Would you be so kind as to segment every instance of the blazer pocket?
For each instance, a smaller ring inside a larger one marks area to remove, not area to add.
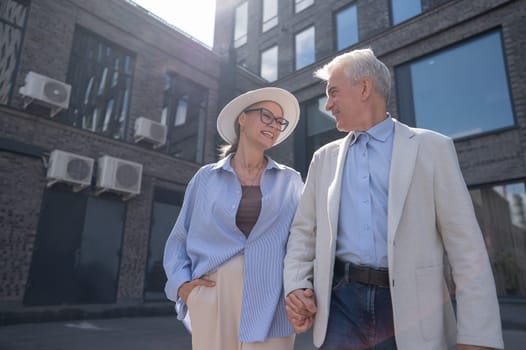
[[[444,332],[444,320],[443,309],[446,302],[444,290],[443,265],[421,268],[416,270],[416,280],[418,307],[418,316],[423,338],[426,340],[431,340],[443,336]]]

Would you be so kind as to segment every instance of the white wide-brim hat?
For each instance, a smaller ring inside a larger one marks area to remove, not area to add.
[[[232,145],[236,143],[238,138],[236,134],[235,127],[236,119],[244,110],[258,102],[268,101],[272,101],[278,104],[282,108],[283,116],[290,123],[285,131],[281,132],[274,145],[278,144],[285,140],[294,130],[299,120],[300,108],[297,100],[293,94],[283,89],[275,87],[267,87],[249,91],[235,98],[226,105],[221,111],[217,119],[217,130],[219,134],[227,143]]]

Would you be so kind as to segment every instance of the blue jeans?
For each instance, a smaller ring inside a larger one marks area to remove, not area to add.
[[[389,289],[348,281],[342,276],[335,275],[334,278],[327,331],[325,340],[320,350],[361,350],[365,349],[386,350],[396,350],[391,299]]]

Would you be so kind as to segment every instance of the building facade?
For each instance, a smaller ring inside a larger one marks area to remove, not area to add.
[[[0,248],[0,323],[123,314],[173,312],[163,293],[162,248],[183,200],[185,186],[200,165],[216,160],[219,141],[215,126],[219,109],[240,92],[263,86],[280,86],[294,93],[301,103],[301,120],[292,137],[268,153],[305,174],[313,152],[322,145],[343,135],[335,130],[334,119],[324,111],[324,85],[312,77],[313,72],[336,55],[355,48],[370,47],[390,67],[394,77],[389,109],[393,116],[410,125],[436,130],[454,138],[463,173],[470,190],[494,269],[504,322],[518,322],[507,318],[505,310],[526,304],[526,64],[526,0],[217,0],[214,48],[210,49],[128,0],[8,0],[0,3]]]
[[[164,22],[130,0],[83,0],[9,0],[0,2],[0,182],[0,324],[30,320],[83,317],[90,315],[174,311],[163,292],[165,279],[162,263],[164,243],[177,216],[187,183],[201,165],[217,160],[216,116],[225,101],[238,93],[265,84],[258,76],[236,68],[203,44]]]
[[[269,84],[286,88],[295,94],[301,102],[302,113],[300,123],[294,134],[294,166],[305,175],[313,152],[322,145],[342,135],[336,131],[334,119],[324,110],[324,84],[313,78],[313,72],[339,54],[357,48],[370,47],[390,69],[394,79],[388,108],[392,116],[412,126],[432,129],[454,138],[462,171],[470,191],[489,252],[505,322],[511,322],[505,313],[508,308],[523,305],[526,300],[526,63],[526,0],[484,0],[480,1],[448,0],[230,0],[218,2],[214,48],[219,55],[228,57],[242,67],[267,80]]]

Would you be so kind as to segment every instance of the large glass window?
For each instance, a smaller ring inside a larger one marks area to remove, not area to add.
[[[188,79],[170,72],[165,77],[165,81],[163,105],[161,120],[168,128],[167,142],[164,149],[170,154],[175,157],[198,163],[202,163],[204,159],[205,125],[207,110],[208,90]]]
[[[455,138],[503,128],[514,125],[514,119],[509,86],[507,77],[500,32],[493,31],[460,44],[397,67],[395,71],[399,116],[401,120],[413,125],[434,130]]]
[[[270,82],[277,80],[278,76],[278,46],[274,46],[266,50],[261,53],[261,66],[260,75],[265,79]]]
[[[314,26],[312,26],[295,35],[295,69],[298,70],[302,68],[315,62],[315,30]]]
[[[67,123],[83,129],[106,135],[116,139],[124,139],[128,117],[135,57],[128,51],[82,28],[77,28],[75,32],[67,80],[72,87],[69,109],[59,114],[58,118]]]
[[[145,282],[144,299],[149,301],[166,300],[164,289],[166,281],[166,277],[163,266],[163,258],[164,248],[168,237],[175,223],[181,208],[184,194],[168,190],[157,188],[154,193],[154,197],[151,221],[149,245],[147,266]]]
[[[10,104],[12,98],[14,82],[16,74],[21,47],[23,33],[26,22],[28,11],[28,6],[29,1],[18,1],[9,0],[0,2],[0,45],[1,49],[0,54],[0,104]]]
[[[248,2],[244,2],[235,8],[235,16],[234,39],[234,47],[237,48],[243,45],[247,42],[248,18]]]
[[[358,34],[357,9],[357,5],[351,5],[340,11],[336,14],[337,44],[337,49],[338,51],[357,43],[359,39]]]
[[[394,25],[398,24],[419,14],[422,12],[421,4],[421,0],[391,0],[392,17],[392,21]]]
[[[263,0],[263,10],[262,29],[262,33],[274,27],[278,24],[278,0]]]
[[[302,11],[308,7],[314,4],[314,0],[295,0],[295,4],[294,9],[295,9],[295,13]]]
[[[302,118],[300,119],[299,124],[295,132],[299,136],[295,138],[295,168],[305,176],[313,154],[317,149],[329,142],[342,137],[347,134],[336,130],[336,122],[331,113],[325,110],[326,96],[322,96],[305,102],[301,106]]]
[[[470,192],[474,205],[477,218],[485,239],[496,282],[498,296],[526,296],[526,182],[516,182],[494,186],[472,189]]]

